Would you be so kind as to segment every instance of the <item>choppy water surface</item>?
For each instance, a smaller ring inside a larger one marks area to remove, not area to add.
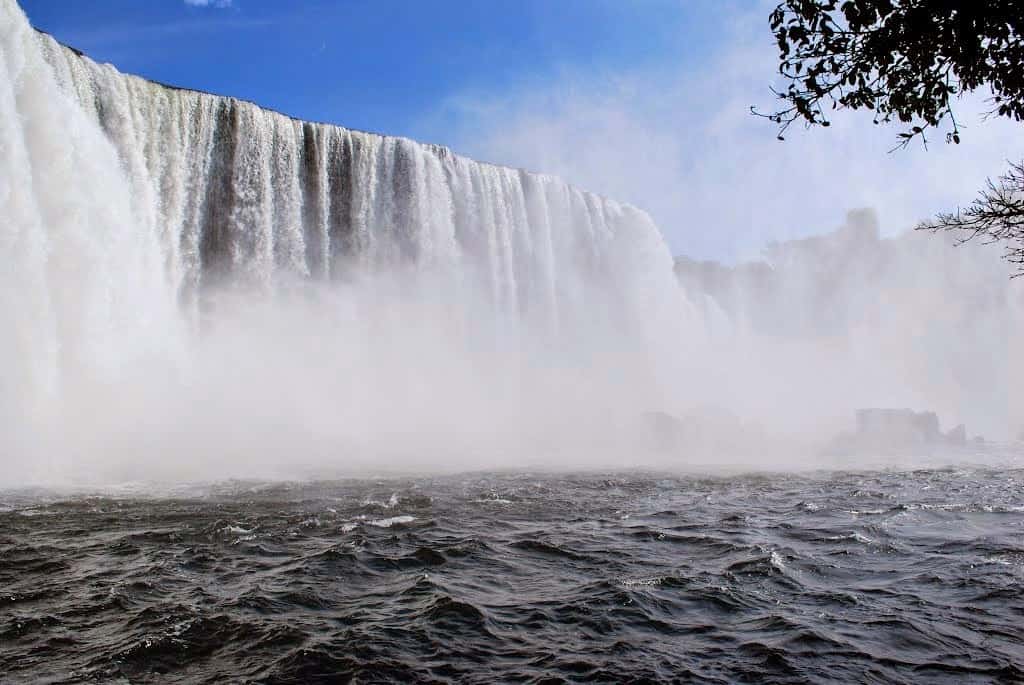
[[[418,681],[922,682],[1020,682],[1024,676],[1024,471],[926,470],[918,471],[708,478],[612,474],[564,476],[525,474],[294,484],[232,483],[153,496],[62,496],[51,493],[0,492],[0,672],[5,682],[261,682],[276,683]]]

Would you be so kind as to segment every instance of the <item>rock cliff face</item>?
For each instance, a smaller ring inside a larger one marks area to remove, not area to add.
[[[856,411],[856,428],[854,432],[841,434],[835,438],[825,451],[832,454],[849,455],[863,453],[885,454],[890,453],[918,453],[953,448],[964,447],[967,443],[966,427],[961,423],[946,433],[941,432],[938,416],[934,412],[926,411],[919,412],[909,409],[866,408]],[[983,439],[977,438],[976,443],[984,443]]]
[[[898,445],[909,444],[924,444],[938,442],[943,437],[939,429],[939,421],[936,413],[927,411],[918,412],[908,409],[889,409],[870,408],[858,410],[856,414],[857,436],[863,439]]]

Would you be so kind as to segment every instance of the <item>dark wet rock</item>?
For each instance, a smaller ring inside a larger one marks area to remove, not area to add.
[[[857,435],[860,439],[898,445],[933,443],[942,440],[937,414],[929,411],[918,412],[908,409],[893,409],[869,408],[856,411]]]
[[[964,424],[959,424],[945,434],[945,440],[951,444],[964,445],[967,441],[967,434]]]
[[[962,423],[945,433],[941,432],[938,416],[930,411],[918,412],[910,409],[876,408],[857,409],[855,431],[839,434],[822,450],[827,454],[845,455],[868,454],[914,454],[962,448],[967,444],[967,430]]]
[[[742,452],[751,445],[760,443],[763,448],[766,437],[760,429],[741,420],[737,415],[723,408],[711,406],[696,407],[678,417],[663,411],[654,411],[643,414],[641,418],[641,444],[659,452],[697,454],[730,454]]]

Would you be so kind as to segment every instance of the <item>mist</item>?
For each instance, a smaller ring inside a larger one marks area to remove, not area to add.
[[[713,25],[705,28],[716,40],[700,59],[596,74],[565,68],[499,92],[475,89],[450,98],[436,113],[441,121],[462,124],[450,137],[454,145],[476,157],[552,171],[569,181],[632,203],[650,213],[678,260],[688,296],[702,312],[711,343],[707,358],[687,380],[695,395],[777,432],[820,439],[849,427],[856,407],[904,407],[936,411],[945,428],[964,422],[970,432],[997,440],[1013,439],[1021,433],[1021,369],[1012,352],[1020,346],[1023,285],[1001,259],[1001,245],[957,244],[953,236],[913,232],[917,223],[970,202],[988,178],[999,175],[1024,152],[1015,123],[990,116],[985,92],[961,97],[953,106],[966,131],[962,145],[947,145],[939,134],[924,145],[895,150],[898,127],[876,126],[865,113],[847,112],[821,131],[794,127],[778,142],[774,123],[751,115],[750,106],[769,112],[777,49],[767,28],[767,16],[776,3],[719,3]]]
[[[703,151],[708,163],[686,167],[668,153],[669,128],[637,125],[632,112],[583,100],[542,120],[537,112],[501,115],[502,144],[518,147],[502,161],[558,172],[599,192],[622,190],[627,205],[548,176],[473,161],[436,146],[298,121],[236,100],[162,87],[93,63],[32,30],[12,0],[0,0],[0,104],[6,145],[0,148],[2,239],[13,268],[3,273],[0,305],[10,333],[3,338],[0,436],[6,484],[321,477],[415,471],[540,468],[815,468],[827,466],[819,447],[862,406],[906,406],[939,411],[944,423],[970,422],[970,428],[1002,441],[1017,435],[1023,419],[1009,352],[1021,337],[1021,295],[992,250],[953,247],[930,236],[882,237],[875,214],[860,214],[820,242],[778,244],[760,256],[766,280],[746,280],[744,267],[726,264],[716,284],[677,266],[640,190],[659,194],[649,207],[674,248],[694,235],[717,235],[752,253],[747,235],[715,226],[709,208],[734,219],[743,207],[775,225],[782,214],[754,183],[723,179],[712,170],[724,158]],[[698,426],[697,440],[668,449],[652,435],[650,416],[678,417]],[[559,134],[581,112],[603,123],[583,133],[605,138],[602,143]],[[608,136],[654,130],[631,147]]]
[[[791,127],[784,142],[776,140],[777,126],[750,113],[751,105],[766,113],[775,105],[769,87],[775,85],[777,49],[768,27],[768,16],[776,2],[719,2],[702,31],[714,37],[697,57],[618,71],[585,72],[567,66],[499,91],[468,90],[448,98],[418,126],[427,135],[439,136],[467,155],[555,174],[569,182],[645,209],[659,226],[673,254],[728,263],[759,258],[768,243],[830,232],[842,225],[849,210],[873,208],[883,237],[908,231],[920,221],[970,202],[988,177],[998,176],[1024,153],[1019,130],[1012,121],[988,116],[987,93],[979,92],[955,101],[954,110],[963,130],[963,145],[948,145],[937,132],[926,147],[918,144],[889,153],[898,142],[898,126],[875,126],[866,112],[843,112],[826,131]]]
[[[9,483],[280,477],[366,472],[610,463],[633,438],[641,413],[674,404],[676,353],[690,344],[686,320],[695,314],[673,277],[671,255],[645,212],[569,186],[557,178],[474,162],[435,146],[294,120],[236,100],[158,86],[93,63],[31,30],[13,3],[5,3],[4,78],[8,149],[5,235],[18,268],[8,275],[4,313],[17,332],[4,356],[3,431]]]
[[[957,246],[951,237],[911,231],[888,238],[880,236],[877,217],[872,210],[851,211],[842,226],[827,234],[768,245],[762,260],[730,266],[681,258],[676,268],[689,293],[703,300],[704,314],[720,358],[733,359],[716,367],[724,370],[723,385],[731,389],[730,405],[742,412],[765,416],[775,425],[799,431],[829,430],[834,434],[850,426],[854,408],[885,407],[935,411],[946,429],[964,423],[970,433],[999,441],[1013,440],[1024,426],[1020,395],[1021,367],[1015,358],[1024,320],[1024,293],[1012,280],[998,246],[971,244]]]

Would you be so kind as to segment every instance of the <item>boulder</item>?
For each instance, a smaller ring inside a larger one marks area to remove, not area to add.
[[[825,453],[848,456],[873,453],[897,454],[967,446],[968,441],[966,427],[961,424],[945,433],[941,432],[937,415],[930,411],[917,412],[909,409],[865,408],[856,411],[856,431],[842,433],[834,438],[825,449]]]
[[[945,434],[945,441],[951,444],[964,445],[967,441],[967,432],[964,424],[959,424]]]
[[[937,443],[942,441],[943,437],[939,429],[938,416],[933,412],[918,412],[908,409],[867,408],[858,410],[856,414],[857,422],[857,436],[859,440],[894,446],[905,446]]]

